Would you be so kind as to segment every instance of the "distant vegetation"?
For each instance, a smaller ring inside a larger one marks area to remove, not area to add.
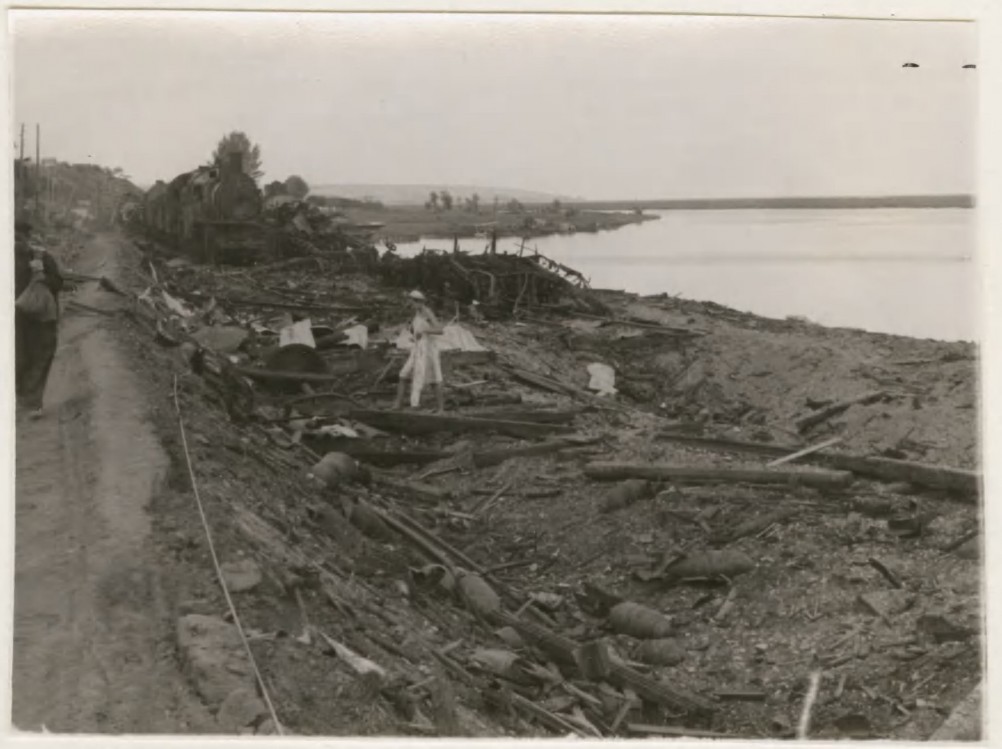
[[[242,164],[244,172],[256,180],[263,175],[260,149],[258,145],[252,143],[245,133],[238,131],[233,131],[221,138],[211,156],[211,162],[216,166],[222,166],[227,154],[235,152],[239,152],[243,154]]]
[[[57,226],[83,225],[99,228],[110,226],[115,220],[121,205],[128,200],[141,198],[142,192],[119,167],[109,168],[91,164],[71,164],[52,159],[43,159],[40,170],[32,159],[14,160],[16,218]]]

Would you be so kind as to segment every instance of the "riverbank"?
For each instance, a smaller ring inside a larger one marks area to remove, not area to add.
[[[434,210],[419,206],[376,206],[345,208],[345,216],[352,224],[372,227],[373,237],[376,241],[388,240],[395,243],[416,241],[422,238],[443,239],[482,237],[488,240],[493,232],[499,237],[537,237],[558,234],[593,233],[658,219],[656,215],[642,212],[585,210],[548,206],[526,206],[516,209],[500,206],[495,214],[493,207],[480,207],[477,212],[460,208]]]
[[[445,352],[447,419],[420,412],[389,413],[404,352],[393,344],[408,315],[403,294],[417,276],[405,272],[398,287],[339,253],[235,271],[187,264],[154,245],[142,244],[123,279],[130,301],[104,291],[104,304],[122,305],[115,324],[151,403],[169,404],[151,413],[169,459],[166,491],[153,504],[153,547],[173,554],[167,606],[180,618],[196,616],[208,633],[232,633],[191,493],[189,457],[220,558],[242,569],[234,603],[284,729],[306,735],[640,736],[659,731],[738,738],[791,738],[811,669],[824,671],[811,737],[927,739],[980,677],[979,507],[968,486],[956,492],[930,486],[920,470],[909,483],[826,469],[815,455],[770,468],[773,456],[839,438],[822,453],[948,465],[961,478],[978,467],[976,348],[761,318],[709,303],[581,289],[535,301],[524,280],[518,300],[482,305],[488,319],[474,320],[456,303],[479,274],[460,272],[432,302],[445,320],[454,314],[481,350]],[[175,658],[192,665],[187,677],[207,695],[206,673],[225,677],[219,642],[178,638]],[[331,450],[353,455],[369,469],[370,482],[347,479],[323,489],[307,478],[319,456]],[[671,618],[656,647],[608,614],[620,599],[644,605]],[[277,333],[290,311],[310,316],[317,348],[298,361],[276,355]],[[596,463],[686,470],[632,495],[622,482],[602,480]],[[220,712],[230,733],[273,730],[252,690],[237,712]],[[738,563],[679,578],[670,572],[680,553],[695,559],[721,551]],[[572,647],[593,640],[615,665],[582,672]],[[590,393],[589,364],[610,366],[618,393],[602,398]],[[369,331],[365,350],[338,345],[336,334],[362,321]],[[525,259],[498,259],[512,274],[555,281],[523,267]],[[337,694],[338,711],[318,709]],[[187,436],[180,438],[175,396]]]

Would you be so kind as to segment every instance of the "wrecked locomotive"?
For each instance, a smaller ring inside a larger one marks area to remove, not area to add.
[[[237,262],[250,260],[268,249],[268,230],[260,221],[264,199],[254,180],[242,170],[242,153],[230,153],[220,165],[202,166],[178,176],[169,182],[159,181],[147,191],[139,217],[143,230],[152,238],[172,245],[176,250],[193,256],[202,262]]]

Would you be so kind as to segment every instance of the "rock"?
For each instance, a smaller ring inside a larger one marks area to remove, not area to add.
[[[853,739],[865,739],[870,738],[873,734],[873,729],[867,717],[861,714],[854,713],[841,716],[833,720],[832,725],[838,732],[841,737]]]
[[[243,328],[235,326],[228,326],[214,325],[199,330],[191,337],[204,347],[222,353],[234,353],[249,336],[249,332]]]
[[[523,639],[515,629],[509,626],[506,626],[496,630],[495,634],[510,647],[517,649],[524,648],[526,644]]]
[[[634,657],[641,662],[653,665],[673,666],[685,661],[686,651],[677,640],[669,638],[658,639],[643,641],[635,652]]]
[[[914,605],[916,599],[914,595],[902,590],[888,590],[860,594],[858,600],[868,612],[883,617],[894,615],[906,611]]]
[[[196,690],[211,710],[216,710],[234,690],[241,688],[254,689],[255,683],[253,673],[237,629],[218,617],[195,614],[188,614],[178,619],[176,631],[180,656],[186,671]]]
[[[275,722],[270,718],[268,718],[259,725],[256,731],[256,735],[276,735],[277,733]]]
[[[957,624],[940,615],[922,615],[916,621],[916,628],[924,635],[931,638],[937,643],[967,640],[975,634],[975,630]]]
[[[226,585],[231,594],[249,591],[261,583],[263,574],[257,564],[250,559],[233,562],[227,562],[220,565]]]
[[[262,716],[267,715],[267,708],[263,701],[258,698],[254,690],[243,687],[232,691],[224,700],[216,716],[219,727],[231,733],[238,733],[243,729],[252,725]]]
[[[982,686],[980,682],[954,709],[938,729],[929,737],[929,741],[980,741],[982,720],[981,699]]]
[[[981,555],[980,542],[978,538],[973,538],[960,546],[955,550],[955,554],[960,558],[972,560],[979,560]]]
[[[333,487],[344,481],[349,481],[355,478],[358,472],[358,464],[354,459],[343,453],[329,452],[311,468],[311,475],[329,487]]]

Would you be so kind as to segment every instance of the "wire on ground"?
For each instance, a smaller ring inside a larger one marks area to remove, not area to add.
[[[179,426],[182,444],[194,496],[208,543],[210,553],[217,577],[223,592],[230,612],[246,652],[278,735],[283,735],[283,731],[267,688],[256,662],[224,578],[216,552],[211,532],[200,496],[190,457],[178,396],[177,379],[175,374],[173,382],[173,398]]]

